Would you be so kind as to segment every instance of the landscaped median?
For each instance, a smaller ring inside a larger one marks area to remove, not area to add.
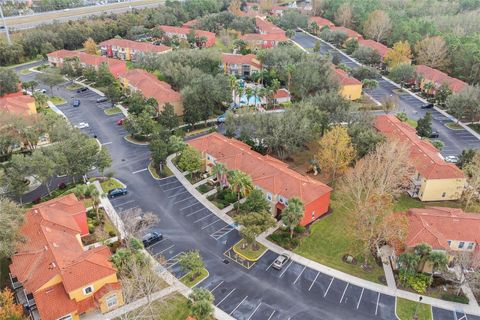
[[[115,178],[108,178],[110,179],[101,182],[101,186],[103,191],[106,193],[111,190],[117,188],[125,188],[125,184],[124,184]]]
[[[60,105],[68,103],[62,98],[57,96],[51,96],[50,98],[49,96],[49,101],[50,101],[55,105]]]
[[[401,298],[397,298],[396,303],[396,314],[399,320],[408,320],[415,319],[414,317],[416,314],[418,320],[432,320],[432,309],[430,305],[425,304]]]
[[[129,142],[134,144],[141,145],[149,145],[149,142],[147,141],[141,141],[136,139],[130,134],[126,136],[125,135],[124,139]]]
[[[209,272],[206,268],[202,268],[197,274],[195,277],[191,277],[194,271],[191,271],[182,277],[180,279],[181,282],[187,286],[187,287],[192,288],[197,285],[209,276]]]
[[[243,259],[248,261],[255,262],[259,260],[267,250],[267,246],[266,248],[262,243],[257,242],[253,245],[257,248],[255,249],[251,247],[253,246],[248,245],[243,239],[240,241],[232,247],[233,251],[239,256]]]
[[[121,108],[116,107],[112,107],[110,108],[104,109],[104,113],[109,116],[112,115],[118,114],[122,112],[120,109]]]
[[[160,176],[160,173],[159,175],[153,164],[153,162],[150,162],[148,166],[148,170],[153,178],[157,180],[159,180],[163,178],[168,177],[173,175],[173,172],[166,166],[163,167],[163,172]]]

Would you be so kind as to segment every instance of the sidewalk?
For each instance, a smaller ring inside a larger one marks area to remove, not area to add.
[[[257,241],[265,246],[270,250],[276,253],[288,253],[293,261],[325,274],[348,282],[355,285],[388,295],[404,298],[413,301],[419,301],[420,295],[425,303],[439,308],[459,311],[480,316],[480,309],[475,301],[468,305],[446,301],[421,295],[376,283],[356,277],[313,261],[285,249],[267,240],[267,236],[274,232],[277,227],[273,227],[258,236]],[[212,212],[227,223],[233,225],[233,219],[224,213],[208,201],[197,191],[171,161],[176,155],[170,155],[167,159],[167,165],[184,187],[200,202]]]

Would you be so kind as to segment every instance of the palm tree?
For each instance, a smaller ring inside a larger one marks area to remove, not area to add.
[[[310,26],[311,32],[316,35],[318,35],[319,31],[320,31],[320,27],[319,26],[316,22],[312,22]]]
[[[266,97],[267,97],[268,93],[268,90],[266,88],[262,87],[261,87],[259,91],[259,95],[260,99],[262,99]]]
[[[245,90],[245,94],[247,99],[247,105],[250,105],[250,100],[253,95],[253,89],[251,87],[247,87]]]
[[[91,185],[89,186],[90,190],[90,195],[92,202],[92,207],[94,208],[96,215],[97,220],[100,221],[99,212],[101,202],[101,198],[105,196],[105,194],[100,192],[94,185]]]
[[[237,202],[238,204],[241,198],[247,196],[253,189],[253,183],[251,177],[245,173],[239,170],[235,170],[230,173],[229,179],[229,183],[232,191],[237,194]],[[237,206],[237,211],[238,213],[239,206]]]
[[[287,87],[290,92],[291,87],[292,75],[295,69],[295,66],[292,64],[287,64],[286,68],[285,69],[287,73]]]
[[[401,280],[404,286],[408,275],[411,275],[416,273],[420,260],[420,256],[414,253],[404,253],[399,256],[399,260],[398,261],[401,266],[405,271]]]
[[[288,205],[283,211],[281,215],[282,222],[289,228],[290,232],[290,238],[293,239],[293,232],[296,226],[298,226],[304,215],[304,208],[303,204],[301,200],[297,198],[293,198],[288,201]]]
[[[448,259],[445,253],[437,251],[431,251],[426,258],[426,260],[430,262],[432,264],[432,268],[431,279],[432,281],[433,280],[433,276],[436,270],[437,271],[442,270],[447,265],[448,261]]]
[[[253,95],[255,99],[254,104],[256,109],[257,107],[257,102],[259,98],[260,90],[261,89],[256,86],[254,87],[253,88]]]
[[[270,86],[267,88],[268,92],[268,96],[269,104],[272,104],[272,102],[274,98],[277,91],[279,90],[280,86],[280,81],[277,79],[273,79]]]
[[[236,79],[235,75],[231,74],[229,78],[230,83],[230,87],[232,91],[232,95],[233,95],[235,101],[236,91],[236,90],[238,87],[237,79]]]
[[[427,256],[431,253],[432,249],[428,244],[422,243],[420,244],[418,244],[414,249],[414,253],[419,256],[420,262],[418,270],[423,270]]]
[[[224,164],[220,163],[217,162],[212,168],[212,174],[214,174],[219,182],[220,186],[223,188],[227,183],[227,179],[226,179],[228,171],[227,170]]]
[[[237,93],[239,101],[239,106],[241,102],[241,98],[245,90],[245,89],[239,86],[237,90]]]

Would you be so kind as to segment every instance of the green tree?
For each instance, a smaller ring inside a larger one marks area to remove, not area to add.
[[[163,109],[160,113],[158,117],[158,121],[161,125],[170,130],[171,130],[179,126],[179,121],[178,117],[175,113],[174,108],[170,103],[166,103]]]
[[[471,163],[475,156],[477,152],[476,150],[472,149],[465,149],[467,150],[462,150],[462,152],[459,156],[459,160],[457,164],[460,168],[464,168],[466,166],[470,163]]]
[[[128,107],[129,114],[137,115],[137,116],[144,112],[145,111],[153,116],[155,114],[155,110],[152,109],[147,107],[147,103],[146,99],[142,94],[141,92],[137,91],[135,91],[126,98],[124,102]]]
[[[20,240],[20,235],[18,234],[18,230],[21,226],[23,222],[24,218],[24,209],[18,205],[13,201],[6,198],[0,197],[0,210],[2,213],[0,216],[0,222],[2,226],[0,229],[0,257],[6,258],[10,256],[15,250],[16,242]]]
[[[53,87],[57,86],[65,82],[66,81],[60,73],[56,70],[52,70],[50,71],[46,71],[37,75],[37,79],[45,84],[50,87],[50,91],[53,95]]]
[[[192,175],[200,170],[202,165],[202,162],[200,154],[197,150],[190,146],[187,146],[183,151],[179,159],[178,164],[179,168],[185,171],[188,171],[190,175]]]
[[[254,250],[258,250],[258,246],[255,239],[259,235],[263,232],[272,227],[276,226],[276,221],[269,212],[253,212],[245,214],[240,214],[235,216],[234,219],[237,224],[241,226],[240,231],[241,236],[245,241],[247,246],[249,246]]]
[[[31,89],[29,90],[33,93],[35,88],[38,86],[38,82],[31,80],[33,81],[28,81],[22,82],[22,87],[25,89]]]
[[[416,74],[415,67],[410,64],[404,63],[402,63],[392,68],[389,74],[389,77],[394,81],[400,84],[401,88],[402,87],[407,83],[412,81],[416,79]]]
[[[315,43],[314,47],[313,48],[313,52],[317,53],[320,52],[321,48],[321,42],[317,40]]]
[[[290,233],[290,238],[293,239],[293,232],[296,226],[298,226],[302,219],[304,215],[304,210],[305,212],[304,206],[301,200],[297,198],[292,198],[288,200],[288,206],[282,211],[281,218],[284,225],[289,229]]]
[[[222,188],[227,185],[228,181],[227,180],[227,175],[228,171],[224,164],[218,162],[212,167],[212,171],[211,172],[216,178],[219,183],[221,189]]]
[[[354,58],[363,64],[370,66],[376,66],[381,64],[382,59],[378,51],[372,48],[364,46],[360,46],[353,52],[352,57]]]
[[[399,273],[401,278],[400,280],[403,284],[404,287],[409,276],[411,276],[416,274],[420,260],[420,258],[417,254],[409,252],[406,253],[402,253],[399,257],[398,262],[400,266],[401,270],[403,270],[404,271]]]
[[[361,66],[356,68],[351,71],[353,77],[361,81],[365,80],[366,79],[379,79],[381,76],[377,69],[372,67],[365,66]]]
[[[453,94],[448,97],[446,101],[446,105],[449,111],[460,121],[462,118],[466,118],[472,121],[476,120],[480,114],[480,104],[477,102],[480,101],[480,86],[469,86],[464,90],[458,93]]]
[[[158,126],[156,122],[148,112],[144,111],[138,115],[130,114],[126,119],[124,125],[126,130],[134,137],[138,139],[145,140],[151,138],[152,134],[154,133]]]
[[[421,137],[426,137],[428,138],[432,133],[432,117],[430,112],[427,112],[424,117],[420,118],[417,122],[416,133]]]
[[[258,188],[254,188],[248,195],[245,202],[240,206],[243,212],[269,212],[271,207],[269,202],[266,198],[264,193],[259,189]]]
[[[432,264],[432,268],[431,279],[433,279],[433,276],[435,272],[445,269],[447,265],[448,261],[448,259],[445,253],[437,251],[433,251],[428,254],[426,260]],[[432,282],[431,280],[430,283]]]
[[[14,70],[15,69],[4,68],[0,68],[0,96],[2,96],[8,93],[11,93],[19,91],[18,90],[19,79],[17,75]]]
[[[228,179],[230,186],[231,190],[236,193],[238,205],[241,198],[246,197],[253,189],[253,183],[251,177],[244,172],[239,170],[234,170],[229,173]],[[237,210],[238,213],[238,207]]]
[[[155,167],[158,171],[160,173],[164,172],[163,171],[163,165],[164,165],[168,155],[168,145],[164,140],[159,137],[156,137],[150,141],[149,148],[151,153],[151,157]]]
[[[96,215],[97,221],[100,221],[100,217],[99,212],[101,202],[101,198],[105,196],[106,195],[102,193],[94,186],[96,185],[90,185],[88,186],[89,190],[88,191],[91,199],[92,201],[92,206],[95,211]]]
[[[350,55],[352,54],[358,49],[359,45],[357,40],[353,38],[348,40],[347,40],[345,44],[345,52]]]
[[[192,250],[194,251],[189,251],[182,254],[179,259],[179,263],[182,269],[185,273],[190,274],[191,282],[200,275],[201,271],[205,266],[201,256],[198,250]]]
[[[368,123],[359,123],[361,122],[352,124],[348,128],[348,133],[351,139],[352,144],[357,153],[357,157],[358,159],[362,158],[369,153],[374,150],[378,144],[384,140],[383,135],[379,133]]]
[[[189,296],[189,306],[191,314],[195,317],[195,319],[201,320],[205,320],[211,318],[213,314],[214,310],[213,305],[214,297],[212,293],[208,290],[204,288],[194,288]]]
[[[56,170],[56,165],[52,158],[48,153],[48,151],[39,150],[35,150],[32,154],[28,159],[29,164],[30,168],[34,174],[34,178],[40,183],[45,185],[47,189],[49,195],[51,195],[50,185],[50,181]]]
[[[169,137],[168,142],[168,152],[171,153],[180,153],[188,146],[182,138],[175,135],[173,135]]]

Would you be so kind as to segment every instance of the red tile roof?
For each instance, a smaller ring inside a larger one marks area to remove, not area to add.
[[[355,31],[345,27],[341,27],[341,26],[339,27],[332,27],[331,30],[333,31],[337,31],[342,32],[346,34],[347,34],[348,38],[352,38],[363,39],[363,36]]]
[[[198,21],[197,19],[193,19],[191,20],[186,22],[181,26],[184,28],[192,28],[196,23],[197,25]]]
[[[98,66],[103,63],[107,63],[108,66],[111,73],[116,77],[127,70],[125,62],[118,60],[96,55],[88,54],[84,52],[73,51],[63,50],[54,51],[46,55],[48,57],[54,58],[62,60],[66,58],[74,57],[78,57],[80,62],[84,64],[94,66]]]
[[[444,83],[448,84],[450,89],[454,92],[459,92],[465,89],[468,85],[468,84],[458,79],[449,76],[445,73],[427,66],[425,65],[417,65],[416,70],[417,74],[421,75],[427,81],[431,81],[439,86]]]
[[[461,209],[455,208],[433,207],[417,208],[408,210],[406,214],[408,221],[408,231],[406,241],[406,247],[413,247],[421,243],[427,243],[434,249],[448,249],[448,240],[457,241],[464,241],[480,243],[480,215],[473,213],[466,213]]]
[[[207,47],[212,46],[215,44],[215,33],[214,33],[207,31],[201,30],[182,27],[178,27],[162,25],[157,27],[161,29],[165,32],[173,34],[182,35],[187,35],[192,31],[190,30],[194,30],[196,36],[199,37],[206,37],[207,41],[206,45]]]
[[[177,92],[171,88],[171,87],[168,83],[161,81],[154,75],[144,70],[140,69],[133,69],[121,75],[120,74],[120,78],[124,78],[128,80],[128,84],[136,88],[147,98],[155,98],[160,106],[166,103],[172,103],[181,101],[181,95]]]
[[[318,181],[302,175],[288,168],[287,164],[269,156],[264,156],[254,151],[247,144],[235,139],[230,139],[218,133],[213,133],[202,137],[191,140],[188,143],[199,151],[207,153],[226,166],[230,170],[238,169],[250,175],[254,184],[274,194],[288,198],[297,197],[306,205],[331,192],[332,188]]]
[[[265,20],[258,16],[256,16],[256,25],[260,32],[260,33],[267,34],[280,34],[285,35],[285,31],[278,27],[274,24],[266,20]]]
[[[25,221],[19,232],[26,240],[18,244],[10,266],[11,273],[16,276],[26,289],[30,292],[34,292],[55,276],[61,276],[64,288],[68,292],[87,285],[105,277],[117,273],[109,261],[110,255],[109,249],[105,246],[85,251],[78,238],[82,230],[78,210],[85,209],[82,202],[78,201],[74,195],[70,194],[35,206],[28,210],[25,217]],[[83,210],[83,218],[86,222],[86,214]]]
[[[337,78],[341,84],[342,86],[349,85],[362,85],[362,82],[354,78],[349,76],[344,70],[337,68],[335,68],[334,71]]]
[[[290,96],[290,94],[288,90],[283,88],[280,89],[276,91],[274,98],[276,99],[287,98],[291,97]]]
[[[314,21],[322,30],[322,27],[327,26],[330,28],[334,27],[335,25],[330,20],[317,16],[313,16],[309,18],[309,24],[312,24]]]
[[[413,165],[421,176],[427,179],[460,179],[465,178],[464,173],[454,164],[445,162],[435,147],[429,141],[420,139],[416,134],[416,130],[409,125],[400,121],[395,115],[382,115],[376,117],[374,121],[374,125],[378,131],[390,138],[398,139],[405,142],[409,145],[410,157]]]
[[[71,300],[68,295],[61,283],[59,283],[48,288],[44,290],[34,293],[34,297],[38,311],[42,320],[52,320],[57,319],[70,313],[78,313],[78,308],[77,304],[75,300]]]
[[[100,43],[100,46],[116,46],[124,48],[129,48],[141,52],[153,52],[162,53],[167,51],[171,51],[171,48],[162,44],[158,45],[154,45],[150,43],[144,42],[139,42],[126,39],[119,39],[113,38]]]
[[[259,69],[261,68],[261,64],[260,62],[254,54],[248,54],[246,55],[238,54],[222,53],[222,59],[223,63],[228,64],[245,64],[253,66]]]
[[[359,45],[362,46],[371,48],[375,50],[379,53],[382,58],[385,56],[388,51],[388,47],[376,41],[369,39],[365,40],[363,39],[359,39]]]
[[[28,95],[24,95],[21,91],[16,93],[8,94],[0,97],[0,111],[4,111],[12,114],[17,115],[27,116],[31,114],[31,111],[29,107],[29,104],[35,103],[35,99]]]

